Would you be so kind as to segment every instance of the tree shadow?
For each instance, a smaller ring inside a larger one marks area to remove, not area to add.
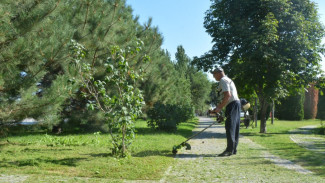
[[[50,163],[60,165],[71,166],[76,167],[77,165],[76,163],[82,160],[86,160],[88,158],[65,158],[61,159],[41,159],[39,160],[47,163]]]
[[[88,155],[95,158],[104,157],[113,157],[113,154],[111,153],[100,153],[96,154],[86,154]]]
[[[272,150],[272,154],[282,159],[289,159],[290,161],[291,162],[284,161],[277,164],[292,164],[292,163],[300,165],[303,167],[309,167],[308,170],[313,171],[315,175],[320,175],[324,177],[325,169],[324,170],[325,164],[325,153],[321,153],[308,150],[296,144],[296,146],[290,146],[286,145],[289,143],[277,143],[276,146],[278,148],[273,148]],[[267,149],[262,148],[258,149],[254,149],[266,152],[264,151],[270,151]],[[251,159],[265,158],[262,154],[260,157],[252,157]],[[289,154],[290,152],[290,158],[286,158],[287,154]],[[269,162],[268,158],[266,158],[266,162]],[[320,145],[324,145],[322,142]]]
[[[203,132],[197,131],[199,132],[194,132],[193,135],[195,135],[197,134],[199,135],[195,136],[191,139],[201,139],[199,140],[208,139],[222,139],[226,137],[226,135],[224,134],[214,132],[204,131]],[[199,134],[197,133],[199,133],[201,134]]]
[[[41,158],[38,158],[34,159],[25,159],[13,161],[9,160],[4,160],[0,162],[0,166],[9,168],[10,167],[16,167],[35,166],[39,166],[43,163],[49,163],[54,164],[67,166],[72,167],[77,167],[77,162],[87,159],[85,158],[67,158],[59,159]]]
[[[263,137],[271,137],[276,134],[265,133],[267,134],[261,134],[246,132],[248,133],[241,133],[240,131],[240,135],[246,136],[247,137],[251,136],[252,137],[256,136]]]
[[[172,150],[168,151],[169,150],[164,150],[160,151],[156,150],[146,150],[144,151],[143,151],[135,153],[132,154],[132,157],[145,157],[154,156],[158,156],[173,157],[174,155],[172,154]]]
[[[211,157],[218,157],[218,154],[177,154],[175,157],[179,159],[194,159],[198,158]]]
[[[43,152],[52,151],[50,152],[56,151],[60,152],[67,151],[71,151],[74,149],[68,148],[60,149],[56,148],[50,149],[42,149],[30,148],[26,148],[22,150],[22,152],[26,152],[30,153],[37,152]]]

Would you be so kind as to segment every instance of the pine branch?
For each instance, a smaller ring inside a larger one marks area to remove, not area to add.
[[[40,104],[41,105],[36,105],[32,107],[22,107],[28,104],[21,104],[23,105],[19,104],[17,106],[18,108],[11,110],[9,110],[9,112],[7,107],[7,112],[5,112],[9,115],[8,116],[13,113],[19,111],[28,111],[36,109],[42,108],[49,105],[52,105],[53,101],[49,101],[48,103]]]
[[[23,34],[17,35],[13,38],[0,43],[0,49],[4,47],[2,46],[9,44],[14,41],[17,40],[18,37],[23,37],[30,31],[24,31]],[[41,20],[39,19],[43,19],[48,16],[58,7],[61,0],[58,0],[54,8],[49,11],[44,15],[36,21],[34,21],[38,23]],[[34,3],[33,5],[30,9],[30,10],[34,8],[39,4],[40,4],[40,1],[36,1],[35,5]],[[17,16],[11,19],[12,22],[20,18],[20,14],[17,15]],[[29,29],[30,29],[35,26],[36,23],[33,23],[35,24],[30,25]],[[10,22],[9,24],[11,25]],[[12,28],[13,30],[13,27]]]
[[[106,37],[109,31],[114,24],[118,21],[119,21],[120,18],[116,19],[118,20],[114,22],[114,19],[116,15],[116,10],[118,6],[118,4],[119,3],[115,2],[114,7],[113,16],[111,22],[112,22],[109,26],[107,30],[104,35],[104,39]]]
[[[118,6],[118,4],[119,3],[115,2],[113,15],[112,18],[111,23],[108,28],[104,35],[103,40],[104,40],[107,35],[109,31],[113,26],[114,25],[120,20],[118,18],[117,21],[114,21],[114,19],[116,15],[116,10]],[[98,46],[95,50],[95,52],[93,56],[92,67],[94,67],[95,59],[97,58],[96,55],[98,51],[98,47],[99,48]]]
[[[31,4],[33,5],[28,8],[23,11],[25,12],[29,12],[33,9],[39,4],[42,2],[39,1],[34,1],[34,4]],[[12,18],[11,21],[13,22],[20,19],[21,14],[18,14]]]
[[[92,67],[94,67],[95,61],[97,57],[96,56],[98,49],[98,47],[97,47],[93,56],[92,65]]]
[[[87,8],[84,22],[83,30],[85,30],[85,25],[86,27],[88,17],[89,9],[89,5],[90,7],[89,0],[87,3]]]

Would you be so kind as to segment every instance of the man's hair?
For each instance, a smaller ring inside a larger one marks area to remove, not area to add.
[[[211,72],[212,74],[220,72],[223,72],[223,69],[220,67],[218,67]]]

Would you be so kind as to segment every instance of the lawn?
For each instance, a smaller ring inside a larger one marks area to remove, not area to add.
[[[94,133],[88,134],[64,135],[32,134],[27,134],[11,136],[4,139],[0,142],[0,148],[1,152],[0,157],[0,174],[11,175],[33,175],[40,180],[49,176],[72,177],[81,177],[102,178],[116,180],[120,179],[133,180],[159,180],[170,165],[175,163],[172,152],[173,145],[180,143],[192,134],[192,130],[197,123],[197,119],[185,123],[181,123],[177,132],[171,133],[160,132],[148,128],[145,121],[137,121],[136,126],[137,133],[136,138],[131,147],[132,156],[122,159],[118,159],[111,156],[109,148],[111,147],[110,142],[110,138],[108,134]]]
[[[304,126],[315,125],[320,126],[320,120],[292,121],[284,121],[276,120],[273,126],[268,120],[267,127],[267,134],[263,134],[259,133],[259,128],[247,128],[249,129],[242,128],[240,133],[246,137],[268,149],[272,154],[280,156],[281,158],[290,160],[296,163],[301,165],[305,168],[312,171],[321,176],[325,177],[325,154],[319,153],[314,152],[301,147],[295,143],[290,139],[291,131]],[[325,139],[325,135],[309,134],[303,134],[310,137],[321,138]]]

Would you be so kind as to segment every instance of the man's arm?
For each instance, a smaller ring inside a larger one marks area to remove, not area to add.
[[[227,104],[231,96],[231,95],[230,91],[226,91],[222,93],[224,94],[224,96],[223,100],[221,102],[217,107],[217,108],[214,109],[214,112],[219,113],[223,107]]]

